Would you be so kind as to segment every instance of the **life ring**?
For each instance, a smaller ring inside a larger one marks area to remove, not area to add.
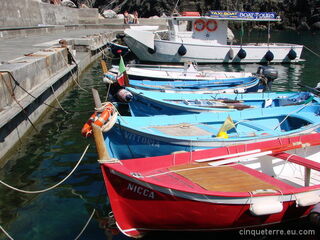
[[[117,115],[118,115],[113,104],[109,102],[106,103],[104,103],[103,110],[101,113],[95,112],[84,125],[81,131],[82,135],[85,137],[90,137],[92,134],[92,123],[102,128],[102,131],[105,132],[111,129],[115,123],[116,121]]]
[[[208,20],[206,24],[206,29],[210,32],[216,31],[218,27],[218,25],[217,21],[213,20]]]
[[[81,131],[81,133],[84,137],[88,137],[92,135],[92,126],[91,126],[94,121],[95,121],[97,113],[95,113],[97,112],[93,113],[89,119],[84,125]]]
[[[206,26],[206,22],[205,21],[201,19],[197,19],[194,23],[194,29],[197,31],[202,31],[204,30]]]

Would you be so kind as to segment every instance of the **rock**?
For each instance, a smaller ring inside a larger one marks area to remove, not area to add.
[[[316,22],[312,24],[311,28],[314,30],[320,30],[320,22]]]
[[[63,6],[65,6],[73,8],[77,8],[76,4],[74,3],[70,0],[62,0],[64,1],[60,4]]]
[[[260,1],[244,0],[240,1],[224,0],[215,0],[211,1],[207,0],[187,0],[178,2],[177,10],[180,12],[185,11],[198,11],[202,14],[204,14],[209,10],[249,11],[256,12],[275,12],[280,15],[284,21],[277,23],[272,23],[272,29],[290,29],[309,30],[311,25],[311,29],[319,29],[317,17],[318,17],[320,9],[320,5],[318,0],[288,0],[282,1],[276,0]],[[90,7],[98,8],[100,13],[102,13],[106,10],[112,10],[121,15],[125,10],[131,13],[138,11],[139,17],[147,18],[153,16],[163,16],[161,15],[171,16],[175,9],[177,1],[165,0],[85,0],[72,0],[78,8],[83,3]]]
[[[117,18],[120,19],[124,19],[124,15],[122,14],[117,14]]]
[[[103,11],[102,15],[106,18],[117,18],[117,13],[112,10],[106,10],[104,11]]]

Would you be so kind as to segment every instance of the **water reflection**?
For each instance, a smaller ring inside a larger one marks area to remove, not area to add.
[[[82,76],[80,81],[82,85],[88,92],[76,88],[68,93],[62,102],[64,109],[76,111],[72,114],[66,114],[61,111],[49,112],[41,124],[36,126],[41,129],[39,133],[31,133],[23,139],[16,152],[13,153],[4,168],[0,169],[0,179],[12,185],[22,189],[35,190],[46,188],[62,180],[71,170],[79,159],[86,145],[91,142],[91,146],[82,163],[69,180],[54,190],[41,194],[21,194],[0,186],[0,224],[16,239],[52,240],[57,239],[74,239],[81,230],[94,208],[97,212],[80,239],[127,239],[123,235],[113,231],[110,224],[108,216],[110,210],[99,167],[96,161],[97,157],[95,148],[91,139],[87,140],[81,137],[80,130],[83,124],[91,114],[93,107],[93,103],[90,89],[93,85],[97,86],[101,96],[105,94],[105,87],[101,85],[100,79],[102,74],[98,61]],[[272,91],[289,91],[304,90],[296,84],[300,83],[311,86],[315,86],[320,75],[320,60],[309,52],[304,50],[305,63],[290,65],[271,65],[278,70],[279,76],[275,81],[272,87]],[[272,39],[284,41],[296,41],[320,52],[319,45],[320,35],[275,32]],[[145,239],[161,239],[169,237],[191,239],[199,238],[204,239],[222,238],[230,235],[240,237],[236,231],[222,234],[158,233],[152,234]],[[237,65],[215,65],[204,66],[220,71],[237,71],[256,72],[259,66],[258,64]],[[290,226],[296,229],[305,226],[304,223],[295,222]],[[264,34],[250,33],[250,39],[257,39]],[[4,235],[0,233],[0,239],[7,239]]]

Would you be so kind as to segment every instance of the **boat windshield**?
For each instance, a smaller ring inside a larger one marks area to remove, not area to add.
[[[192,21],[190,20],[179,20],[178,22],[177,20],[178,26],[178,31],[181,32],[191,32],[192,30]]]

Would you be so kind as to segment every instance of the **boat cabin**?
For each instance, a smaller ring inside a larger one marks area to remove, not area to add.
[[[280,21],[280,19],[276,13],[260,12],[248,12],[226,11],[210,11],[208,16],[202,16],[195,14],[192,12],[189,14],[182,14],[182,16],[172,17],[168,18],[169,40],[170,41],[180,42],[185,43],[197,43],[194,41],[199,40],[199,43],[205,40],[215,45],[226,45],[228,41],[228,35],[231,39],[230,35],[232,35],[231,31],[228,31],[228,21],[265,21],[269,22],[273,21]]]

